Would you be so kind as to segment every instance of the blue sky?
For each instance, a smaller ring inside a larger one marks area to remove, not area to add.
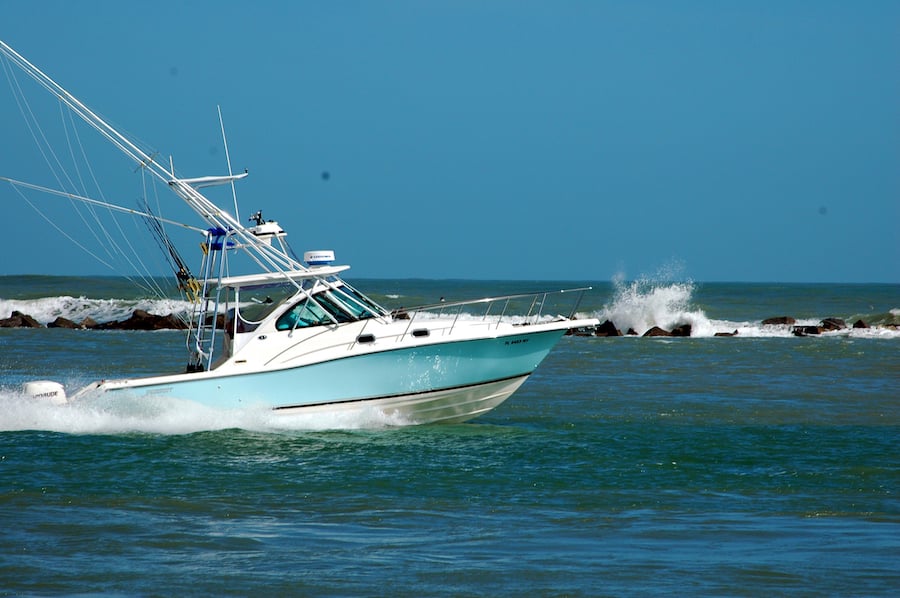
[[[222,106],[233,166],[252,173],[238,188],[242,219],[259,208],[286,227],[295,250],[333,248],[355,277],[606,280],[650,275],[677,265],[679,276],[699,281],[900,282],[900,1],[626,2],[99,2],[3,2],[0,37],[99,112],[175,161],[182,176],[218,174],[226,170],[215,106]],[[8,185],[0,185],[0,198],[7,216],[26,226],[7,226],[0,274],[35,273],[110,274],[51,230],[34,246],[35,215]],[[23,126],[3,79],[0,90],[0,176],[35,180],[42,165],[15,132]],[[135,183],[133,169],[115,162],[103,174]]]

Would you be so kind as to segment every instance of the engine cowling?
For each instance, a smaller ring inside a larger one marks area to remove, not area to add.
[[[57,405],[62,405],[68,403],[64,387],[63,385],[57,382],[43,380],[45,381],[34,381],[28,382],[23,385],[23,391],[26,396],[37,400],[44,401]]]

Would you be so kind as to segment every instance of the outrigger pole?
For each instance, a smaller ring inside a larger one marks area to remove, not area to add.
[[[263,270],[271,272],[298,271],[309,271],[303,264],[275,247],[258,241],[252,232],[246,229],[234,216],[220,209],[196,189],[201,187],[231,183],[247,176],[246,172],[235,175],[202,177],[189,179],[180,178],[175,175],[173,166],[168,169],[159,163],[154,157],[143,150],[108,123],[50,77],[0,39],[0,52],[39,84],[60,100],[82,119],[138,165],[144,168],[161,181],[165,183],[214,229],[227,236],[237,237],[240,246],[249,250],[248,254]]]

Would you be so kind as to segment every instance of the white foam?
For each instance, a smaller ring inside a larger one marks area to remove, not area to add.
[[[216,409],[188,401],[162,397],[142,397],[138,398],[97,396],[89,397],[61,406],[35,400],[15,391],[0,390],[0,432],[36,430],[75,434],[102,434],[147,433],[176,435],[237,428],[251,431],[266,432],[378,429],[412,423],[373,409],[352,413],[284,415],[262,406],[242,409]]]
[[[623,333],[630,329],[641,335],[654,326],[668,330],[687,324],[691,326],[691,337],[712,337],[719,333],[736,334],[740,337],[757,338],[794,337],[794,326],[819,326],[823,318],[812,318],[798,319],[794,325],[764,325],[759,321],[735,321],[710,319],[703,310],[693,305],[694,284],[690,282],[674,282],[648,278],[627,282],[618,276],[613,279],[615,291],[612,301],[598,311],[585,316],[612,321]],[[836,337],[867,338],[900,338],[900,330],[883,326],[875,326],[867,329],[846,328],[842,330],[824,332],[818,336],[825,338]],[[900,309],[892,309],[890,313],[895,317],[900,317]]]
[[[192,304],[183,300],[164,298],[127,300],[123,299],[90,299],[85,297],[59,296],[22,300],[0,298],[0,318],[7,318],[14,310],[31,316],[44,325],[60,317],[79,322],[89,317],[98,322],[128,319],[134,311],[140,309],[157,315],[180,314],[188,314]]]
[[[692,282],[659,282],[648,279],[626,282],[619,279],[614,279],[615,292],[612,303],[606,305],[594,315],[602,320],[610,320],[623,332],[632,329],[639,335],[656,326],[668,331],[680,325],[691,324],[693,336],[711,336],[720,329],[711,322],[703,311],[692,307],[691,302],[694,286]]]

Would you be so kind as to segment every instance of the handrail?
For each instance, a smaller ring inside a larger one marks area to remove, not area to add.
[[[577,293],[573,305],[565,317],[571,319],[574,315],[583,298],[585,292],[592,290],[592,286],[576,288],[525,293],[452,302],[443,302],[410,308],[404,308],[400,310],[409,320],[408,325],[398,340],[403,340],[410,331],[419,314],[436,312],[440,315],[455,313],[447,334],[452,332],[461,315],[466,313],[463,308],[471,306],[484,305],[485,309],[481,320],[487,320],[494,305],[499,302],[504,302],[503,307],[495,323],[489,325],[499,326],[505,319],[511,301],[518,299],[531,299],[531,304],[525,316],[524,325],[537,323],[543,316],[544,309],[547,305],[547,299],[551,296],[558,296],[569,293]],[[473,313],[468,315],[478,315]]]

